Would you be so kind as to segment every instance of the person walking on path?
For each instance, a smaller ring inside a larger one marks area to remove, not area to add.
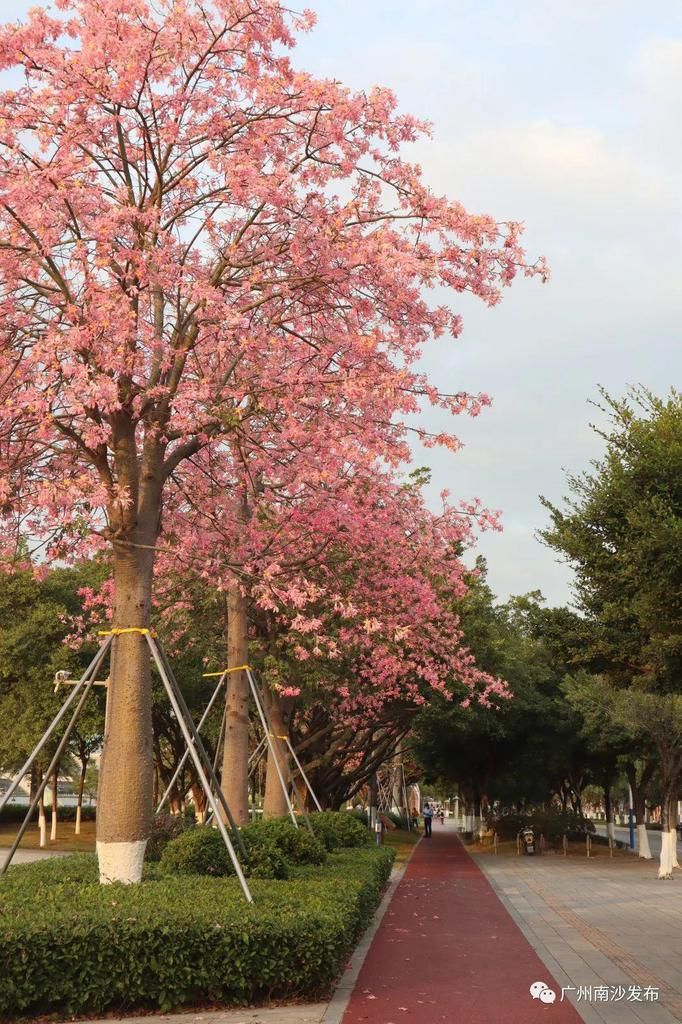
[[[342,1019],[342,1024],[555,1024],[582,1024],[582,1019],[567,997],[562,1000],[562,989],[530,945],[454,832],[439,829],[430,842],[419,842],[376,932]]]
[[[424,834],[425,838],[432,838],[432,829],[433,809],[430,803],[426,802],[423,812],[424,826]]]

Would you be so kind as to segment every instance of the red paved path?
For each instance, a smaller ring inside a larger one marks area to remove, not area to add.
[[[343,1019],[343,1024],[536,1024],[582,1024],[581,1018],[567,1001],[560,1003],[561,991],[498,898],[485,877],[452,831],[440,831],[435,824],[433,838],[422,840],[413,855],[371,945]],[[551,1005],[532,999],[528,989],[534,981],[543,981],[557,992],[557,1001]]]

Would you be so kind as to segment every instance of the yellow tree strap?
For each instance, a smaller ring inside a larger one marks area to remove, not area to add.
[[[235,672],[245,670],[249,670],[250,666],[248,665],[242,665],[234,667],[230,668],[227,668],[217,672],[203,673],[202,677],[206,678],[211,677],[216,677]]]
[[[275,738],[286,741],[288,739],[287,735],[282,735],[271,733],[270,732],[270,737]]]
[[[143,635],[149,635],[155,638],[156,634],[153,630],[148,628],[134,627],[130,627],[126,628],[113,628],[108,631],[99,631],[97,635],[104,636],[117,636],[125,634],[137,633]]]

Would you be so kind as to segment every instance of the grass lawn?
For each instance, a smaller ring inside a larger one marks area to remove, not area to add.
[[[92,821],[83,821],[81,825],[81,833],[78,837],[74,833],[75,823],[71,821],[58,822],[57,829],[57,839],[52,843],[49,838],[50,826],[49,813],[47,819],[47,842],[44,849],[48,851],[53,850],[64,852],[93,852],[95,848],[95,833],[96,823]],[[19,822],[11,821],[0,821],[0,847],[8,847],[12,845],[20,826]],[[40,836],[37,823],[31,823],[22,840],[20,849],[38,849],[40,845]]]
[[[57,839],[54,843],[49,840],[50,819],[47,815],[48,838],[45,850],[54,850],[62,852],[94,852],[96,824],[94,821],[82,821],[80,836],[74,836],[74,822],[58,822]],[[386,829],[384,835],[384,845],[395,851],[395,865],[399,866],[407,860],[413,848],[422,836],[421,830],[409,832],[401,829],[391,830]],[[17,822],[0,822],[0,847],[7,847],[11,845],[17,833],[19,826]],[[39,832],[37,824],[32,823],[22,841],[20,849],[39,849]]]
[[[384,845],[396,851],[395,854],[394,866],[399,866],[405,863],[409,857],[414,847],[421,837],[421,831],[414,832],[414,831],[409,832],[401,829],[391,830],[386,829],[384,833]]]

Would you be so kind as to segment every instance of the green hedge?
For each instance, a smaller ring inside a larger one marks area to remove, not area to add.
[[[226,877],[235,874],[234,868],[220,832],[210,828],[199,826],[187,830],[177,838],[167,843],[160,859],[160,869],[163,874],[186,875],[206,875],[216,877]],[[249,862],[241,864],[245,874],[252,877],[271,879],[284,879],[288,877],[288,863],[280,849],[266,836],[262,841],[254,841],[245,828],[242,832]]]
[[[328,812],[317,812],[310,814],[309,818],[314,832],[324,844],[327,850],[334,850],[339,848],[358,847],[373,844],[372,836],[367,827],[353,812]]]
[[[342,969],[358,937],[371,918],[391,869],[392,851],[372,846],[330,854],[326,864],[296,867],[290,881],[250,881],[255,904],[245,903],[236,879],[193,876],[163,877],[160,864],[145,865],[145,882],[136,886],[98,886],[95,856],[77,855],[12,868],[0,885],[0,1016],[55,1013],[70,1015],[150,1009],[169,1010],[192,1004],[242,1005],[272,998],[316,997],[327,991]]]
[[[10,823],[19,825],[24,820],[29,804],[22,805],[18,804],[7,804],[0,813],[0,824]],[[77,808],[72,805],[67,806],[58,804],[58,821],[63,822],[75,822]],[[96,806],[83,805],[81,809],[81,821],[96,821]],[[38,822],[39,813],[37,806],[31,820]],[[46,809],[46,815],[49,820],[51,816],[51,808],[48,801]]]
[[[242,828],[241,832],[249,855],[253,848],[264,844],[273,845],[279,850],[290,864],[319,864],[324,863],[326,856],[325,844],[310,831],[303,820],[297,829],[288,818],[275,818],[252,823]],[[355,843],[340,844],[352,847]]]
[[[242,868],[247,876],[268,879],[284,879],[288,877],[289,865],[322,864],[326,858],[325,846],[304,824],[297,828],[288,819],[273,819],[244,826],[240,831],[247,854],[247,860],[242,859],[236,846],[236,851],[242,861]],[[234,869],[219,831],[204,827],[193,827],[167,842],[160,856],[161,870],[166,874],[194,874],[224,877],[234,875]]]
[[[159,861],[167,845],[186,831],[194,826],[194,819],[187,816],[162,813],[153,816],[151,834],[145,850],[145,861]]]

